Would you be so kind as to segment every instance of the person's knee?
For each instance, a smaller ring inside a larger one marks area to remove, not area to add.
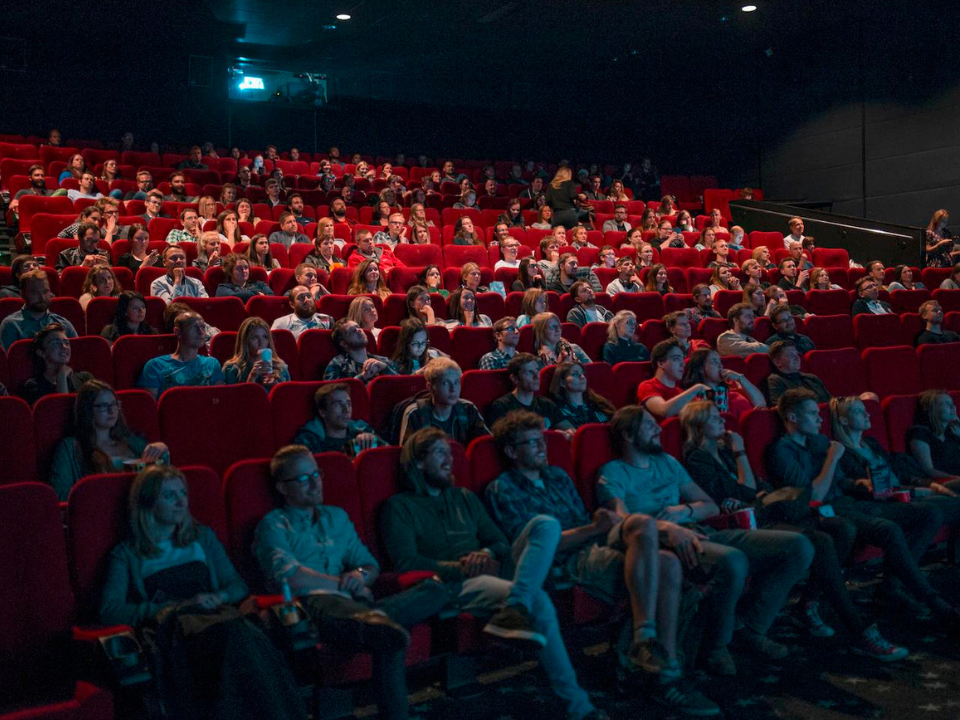
[[[529,533],[530,537],[536,537],[548,541],[559,542],[562,531],[559,521],[554,517],[547,515],[537,515],[529,521]]]
[[[811,540],[802,534],[796,533],[794,537],[787,542],[787,556],[793,560],[797,566],[804,570],[808,568],[813,560],[815,553],[815,549]]]
[[[739,550],[732,548],[728,548],[728,552],[725,552],[716,564],[717,576],[723,580],[728,584],[735,585],[744,583],[749,573],[749,559],[746,554]]]
[[[655,520],[650,516],[639,514],[632,514],[623,521],[623,536],[625,541],[653,542],[655,545],[658,541],[658,532]]]
[[[659,551],[659,579],[662,587],[679,588],[682,582],[683,574],[683,570],[682,565],[679,559],[674,553],[667,551]]]

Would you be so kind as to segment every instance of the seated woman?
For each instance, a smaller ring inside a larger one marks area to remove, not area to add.
[[[716,239],[716,231],[713,227],[707,226],[700,233],[698,241],[693,247],[699,251],[706,250],[712,250]]]
[[[137,223],[130,226],[128,232],[130,251],[121,255],[118,259],[116,265],[130,269],[135,274],[140,269],[146,267],[160,266],[162,262],[158,251],[147,251],[150,238],[149,233],[145,225]]]
[[[949,276],[940,283],[939,289],[954,290],[960,290],[960,262],[952,268]]]
[[[690,212],[686,210],[681,210],[677,213],[677,217],[675,225],[676,228],[683,232],[696,232],[696,227],[693,218]]]
[[[531,288],[526,290],[522,299],[521,308],[521,314],[517,319],[516,325],[518,329],[523,326],[531,323],[533,318],[539,314],[548,311],[548,295],[547,291],[541,288]]]
[[[754,311],[755,317],[765,316],[768,305],[763,288],[756,284],[749,282],[743,288],[743,294],[741,302],[748,304]]]
[[[225,717],[249,719],[269,717],[278,720],[304,720],[307,716],[295,681],[283,657],[264,632],[245,613],[256,608],[247,602],[239,610],[236,606],[250,594],[213,531],[196,523],[190,514],[187,482],[182,472],[171,466],[152,466],[139,473],[130,490],[130,537],[111,552],[99,610],[102,624],[159,628],[153,637],[153,651],[170,674],[160,677],[157,690],[171,718]]]
[[[477,246],[486,247],[482,238],[475,228],[472,218],[465,216],[461,216],[454,222],[454,235],[452,244],[462,246]]]
[[[314,243],[314,248],[309,254],[304,257],[302,262],[330,273],[337,267],[346,267],[346,261],[341,258],[337,253],[337,247],[331,234],[328,232],[322,235],[318,227],[318,234]],[[329,229],[333,229],[332,222]],[[329,218],[324,218],[324,220],[329,220]]]
[[[534,354],[538,359],[541,368],[565,362],[577,362],[584,364],[592,361],[579,345],[571,343],[562,337],[562,325],[557,315],[551,312],[543,312],[533,317],[531,322],[534,340]]]
[[[518,276],[511,286],[511,291],[520,292],[524,292],[529,289],[534,288],[545,289],[545,280],[542,269],[533,257],[526,257],[520,261],[518,267]]]
[[[79,388],[74,405],[74,435],[61,440],[54,454],[51,467],[50,482],[60,501],[66,501],[71,489],[81,478],[91,474],[129,472],[139,463],[149,464],[169,462],[168,447],[162,442],[149,443],[127,426],[120,401],[110,385],[98,380],[91,380]]]
[[[422,225],[427,228],[431,227],[435,227],[435,223],[427,218],[426,211],[424,204],[420,202],[416,202],[410,205],[410,215],[408,219],[407,224],[412,227],[418,225]]]
[[[657,263],[649,268],[646,275],[644,289],[645,292],[656,292],[662,295],[675,292],[669,282],[667,270],[665,265],[661,263]]]
[[[781,305],[785,305],[789,307],[792,314],[797,317],[805,317],[810,314],[801,306],[789,303],[789,298],[785,290],[777,285],[772,285],[764,291],[766,302],[766,307],[763,314],[769,316],[773,309]]]
[[[200,240],[197,244],[198,255],[196,259],[192,261],[192,266],[199,269],[205,273],[209,268],[221,265],[219,234],[215,231],[208,231],[201,234]]]
[[[701,349],[693,352],[688,359],[680,385],[681,388],[686,389],[702,383],[712,390],[712,401],[721,412],[729,413],[738,419],[750,409],[766,407],[766,402],[763,393],[742,374],[723,368],[721,357],[714,349]]]
[[[638,326],[637,318],[634,312],[627,310],[620,310],[609,323],[607,340],[603,347],[603,360],[609,364],[614,365],[620,362],[643,362],[650,360],[650,355],[646,346],[637,340],[636,334]]]
[[[79,300],[81,308],[85,311],[91,300],[95,297],[117,297],[121,291],[120,284],[113,270],[107,264],[96,264],[90,268],[83,283]]]
[[[408,290],[406,296],[406,304],[407,314],[409,318],[414,318],[422,322],[426,325],[444,325],[443,321],[437,318],[434,310],[431,304],[430,294],[425,287],[418,285],[414,285]]]
[[[541,258],[538,263],[543,273],[547,275],[557,270],[557,264],[559,260],[561,243],[552,235],[547,235],[542,238],[539,244]]]
[[[126,335],[149,335],[156,334],[157,330],[146,323],[146,301],[140,293],[132,291],[125,291],[119,294],[112,324],[105,325],[100,335],[112,343],[120,337]]]
[[[248,260],[245,256],[231,253],[223,260],[223,269],[227,279],[218,286],[215,297],[238,297],[245,303],[251,298],[257,296],[270,296],[274,294],[269,285],[259,280],[250,281],[250,265]]]
[[[521,203],[518,198],[513,198],[509,203],[507,208],[499,217],[498,221],[507,223],[510,227],[525,228],[525,222],[522,214]]]
[[[945,481],[945,485],[952,490],[960,490],[960,430],[960,426],[954,401],[945,390],[927,390],[920,395],[914,424],[909,430],[906,437],[907,449],[928,479]]]
[[[563,418],[576,428],[589,423],[603,423],[609,421],[615,411],[614,406],[605,398],[587,387],[587,379],[583,365],[578,361],[560,363],[556,368],[549,390],[550,394]]]
[[[651,268],[654,264],[654,248],[652,244],[643,241],[637,251],[636,256],[635,269],[645,268]]]
[[[448,320],[445,324],[450,329],[461,326],[472,327],[492,327],[492,320],[487,316],[477,312],[475,292],[467,287],[461,287],[452,293],[447,303]]]
[[[626,202],[630,201],[630,197],[626,194],[622,180],[612,180],[607,197],[608,200],[615,202]]]
[[[659,221],[655,210],[648,207],[642,212],[639,227],[642,232],[653,231],[657,230]]]
[[[530,224],[531,229],[550,230],[552,227],[553,212],[549,205],[544,205],[539,208],[537,222]]]
[[[31,358],[33,362],[33,377],[26,380],[21,389],[20,394],[31,405],[44,396],[55,393],[76,393],[85,382],[94,379],[89,372],[74,372],[69,365],[71,357],[71,346],[63,324],[51,323],[42,328],[33,338],[31,348]]]
[[[354,271],[347,293],[353,295],[374,294],[384,299],[391,294],[381,273],[379,264],[374,257],[361,262]]]
[[[406,318],[400,322],[400,331],[396,347],[391,360],[398,374],[405,375],[420,374],[431,360],[440,357],[448,357],[445,353],[430,346],[430,340],[426,325],[421,320],[414,318]]]
[[[250,239],[241,235],[238,218],[236,212],[232,210],[226,210],[218,215],[217,220],[217,231],[221,242],[227,244],[232,251],[242,242]]]
[[[840,620],[854,638],[854,647],[857,652],[881,661],[891,662],[906,657],[907,649],[890,644],[880,634],[876,624],[868,626],[856,608],[846,587],[842,568],[856,538],[856,528],[840,518],[813,518],[804,499],[765,503],[761,500],[773,489],[755,477],[746,456],[743,438],[735,432],[727,432],[724,421],[715,403],[697,400],[689,403],[680,411],[680,419],[687,439],[683,451],[683,460],[692,480],[709,495],[725,515],[752,507],[757,526],[764,529],[789,530],[803,533],[813,544],[815,552],[810,568],[810,577],[793,612],[793,622],[817,637],[832,637],[836,632],[822,620],[819,613],[819,596],[824,595]]]
[[[499,244],[500,258],[494,266],[494,270],[504,267],[511,268],[518,268],[520,263],[518,256],[521,247],[521,243],[515,238],[508,236]]]
[[[752,258],[745,261],[742,265],[741,269],[745,276],[745,283],[749,284],[753,284],[765,290],[771,284],[764,279],[764,271],[759,261]]]
[[[467,262],[462,266],[460,280],[460,286],[469,289],[476,293],[490,292],[489,288],[485,285],[481,285],[481,271],[479,265],[473,262]]]
[[[660,205],[657,211],[658,216],[662,217],[676,214],[677,212],[674,199],[671,195],[664,195],[660,201]]]
[[[725,265],[716,265],[710,280],[709,290],[712,298],[721,290],[730,290],[741,291],[741,286],[739,278],[733,274],[731,268]]]
[[[638,255],[643,244],[642,236],[643,234],[639,227],[636,227],[626,232],[623,242],[620,247],[623,249],[634,249]]]
[[[255,226],[261,219],[255,216],[251,201],[245,198],[241,198],[237,202],[235,210],[237,214],[239,222],[244,222]]]
[[[893,280],[887,288],[889,291],[908,290],[926,290],[925,285],[920,281],[915,282],[912,269],[907,265],[899,265],[895,267]]]
[[[426,289],[432,294],[438,294],[446,299],[451,293],[442,286],[442,273],[439,266],[431,264],[425,267],[418,278],[418,284]]]
[[[389,224],[389,217],[394,211],[394,210],[391,204],[385,200],[380,200],[376,205],[372,220],[372,225],[378,225],[384,228],[387,228]]]
[[[369,332],[375,339],[379,337],[381,329],[375,325],[379,321],[379,317],[376,305],[370,297],[362,296],[352,300],[348,308],[347,315],[348,319],[358,324],[362,330]]]
[[[842,289],[840,286],[831,282],[829,272],[826,268],[816,267],[810,271],[810,290],[838,290]]]
[[[771,270],[776,269],[776,264],[772,262],[770,250],[765,246],[759,246],[753,249],[752,259],[758,262],[761,268],[768,271]]]
[[[217,219],[216,210],[216,200],[211,196],[202,196],[198,202],[198,214],[200,218],[201,228],[205,222],[215,220]]]
[[[709,345],[705,340],[693,338],[693,331],[698,321],[699,315],[695,308],[687,308],[687,311],[678,311],[667,314],[663,318],[664,325],[670,336],[676,340],[683,351],[685,360],[689,359],[694,352],[704,349],[709,349]]]
[[[261,317],[249,317],[241,324],[235,342],[234,355],[223,364],[225,384],[254,383],[262,385],[268,391],[278,383],[290,381],[290,376],[287,364],[277,354],[269,326]]]
[[[280,267],[279,261],[273,257],[268,237],[263,234],[256,234],[251,239],[243,255],[247,260],[251,267],[263,267],[268,273]]]

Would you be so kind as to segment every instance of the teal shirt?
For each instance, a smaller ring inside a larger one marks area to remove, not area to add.
[[[215,358],[201,355],[189,362],[174,360],[170,354],[151,359],[145,364],[137,387],[156,391],[158,397],[167,389],[174,387],[193,386],[210,386],[224,383],[224,375],[220,365]]]
[[[67,437],[60,442],[54,454],[49,480],[60,501],[66,501],[71,489],[81,478],[90,473],[84,470],[84,464],[80,455],[81,449],[75,437]],[[122,466],[117,469],[116,461],[123,462],[123,460],[140,458],[147,444],[146,440],[136,434],[131,434],[125,439],[132,453],[129,458],[117,458],[114,464],[115,471],[123,472]]]
[[[614,460],[601,467],[597,487],[597,503],[604,504],[615,499],[620,499],[625,505],[627,512],[655,515],[666,507],[680,505],[682,487],[693,481],[681,463],[666,453],[649,457],[650,467],[646,469],[636,468],[621,460]]]

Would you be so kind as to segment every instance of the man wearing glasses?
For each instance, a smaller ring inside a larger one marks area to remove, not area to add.
[[[496,349],[483,355],[479,361],[478,368],[482,370],[498,370],[506,368],[509,362],[516,354],[519,341],[519,331],[516,325],[516,317],[508,316],[502,318],[495,322],[492,329],[497,343]]]
[[[146,200],[147,194],[153,189],[152,174],[146,171],[141,171],[136,174],[136,180],[137,190],[128,192],[124,197],[124,200]]]
[[[400,213],[392,213],[388,219],[388,225],[386,231],[378,231],[374,236],[373,240],[375,245],[386,245],[391,251],[399,244],[408,242],[406,235],[407,231],[403,215]]]
[[[152,190],[146,195],[145,206],[145,212],[141,217],[145,225],[149,225],[150,221],[155,218],[163,218],[170,217],[162,213],[163,196],[159,190]]]
[[[381,719],[400,720],[408,717],[407,690],[404,662],[410,628],[436,614],[447,602],[448,593],[440,582],[428,580],[407,591],[376,601],[370,589],[379,574],[379,563],[361,541],[350,518],[343,509],[323,504],[323,474],[309,449],[301,445],[289,445],[279,450],[271,461],[270,472],[274,487],[283,499],[283,506],[268,513],[258,525],[255,533],[254,552],[266,577],[277,589],[285,583],[309,613],[319,632],[320,640],[348,652],[358,650],[372,653],[374,678]]]
[[[207,298],[208,294],[201,281],[190,277],[185,273],[186,259],[185,251],[177,245],[167,245],[163,252],[163,262],[167,273],[152,282],[150,294],[161,298],[167,303],[179,297],[198,297]]]

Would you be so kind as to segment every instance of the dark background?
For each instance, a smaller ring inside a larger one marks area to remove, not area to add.
[[[837,212],[922,225],[936,207],[957,205],[960,161],[960,4],[943,0],[916,3],[795,1],[760,4],[757,13],[741,13],[739,3],[587,0],[404,1],[210,0],[165,3],[36,1],[4,8],[0,43],[1,131],[44,134],[54,124],[68,137],[113,140],[132,129],[138,144],[212,142],[250,147],[298,145],[309,151],[336,143],[345,152],[492,158],[543,158],[622,163],[650,155],[663,173],[717,174],[722,186],[758,185],[774,199],[831,200]],[[328,76],[330,105],[318,110],[271,103],[229,103],[226,71],[241,56],[285,69],[321,72]],[[335,21],[337,12],[351,12],[350,22]]]

